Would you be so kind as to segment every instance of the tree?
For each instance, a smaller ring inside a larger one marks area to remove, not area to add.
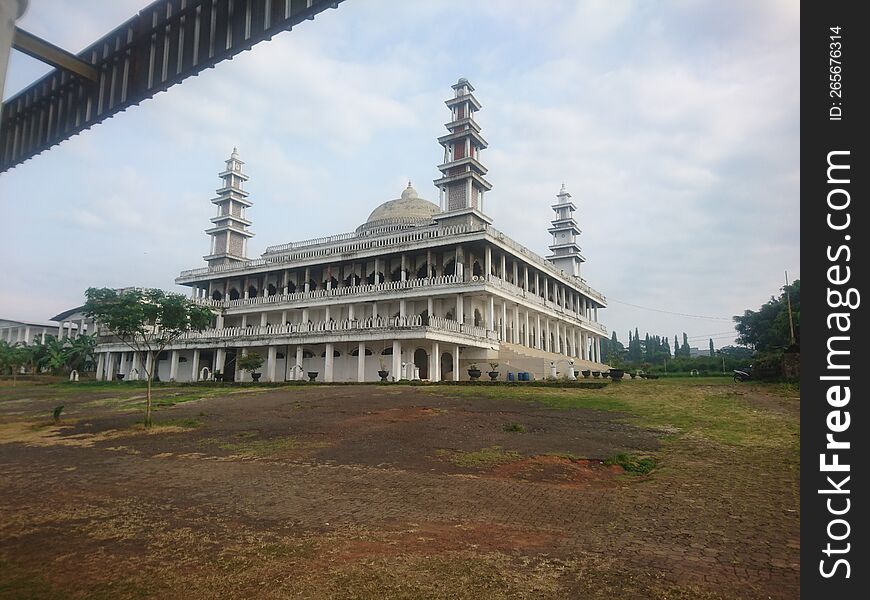
[[[89,288],[86,292],[85,314],[93,319],[135,352],[146,354],[146,360],[143,367],[147,380],[146,403],[144,424],[146,428],[151,426],[152,399],[151,388],[160,353],[171,343],[187,332],[203,330],[211,324],[212,314],[208,308],[197,305],[180,294],[168,293],[159,289],[134,289],[116,290],[108,288]]]
[[[712,338],[710,338],[709,343],[709,353],[710,357],[714,357],[715,356],[715,352],[714,345]]]
[[[246,355],[237,359],[237,366],[242,370],[247,371],[253,374],[261,368],[264,362],[263,356],[256,352],[248,352]]]
[[[679,344],[677,335],[675,333],[674,346],[674,358],[678,358],[681,354],[680,346]]]
[[[23,366],[31,363],[32,352],[29,347],[18,344],[10,344],[5,341],[0,341],[0,368],[4,371],[9,370],[13,379],[13,385],[16,385],[17,375]]]
[[[734,317],[735,325],[738,335],[737,342],[762,352],[787,348],[791,345],[791,335],[788,310],[788,299],[791,303],[795,336],[795,342],[800,343],[800,280],[795,280],[791,285],[781,288],[782,292],[778,298],[773,297],[756,311],[746,310],[743,315]]]
[[[691,356],[691,349],[688,340],[687,332],[683,332],[683,343],[681,346],[681,352],[683,357],[690,358]]]

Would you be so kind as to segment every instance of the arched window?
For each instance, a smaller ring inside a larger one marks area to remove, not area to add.
[[[456,271],[456,265],[455,261],[451,259],[448,263],[444,266],[443,273],[446,276],[454,275]]]
[[[338,285],[338,280],[334,277],[330,277],[329,279],[324,281],[322,287],[322,288],[326,290],[328,283],[330,288],[336,288]]]
[[[391,355],[393,354],[393,350],[391,346],[383,349],[380,354],[384,356]]]
[[[296,285],[292,282],[288,282],[287,286],[288,292],[289,293],[295,293],[296,291]]]
[[[313,352],[307,349],[304,349],[302,354],[303,358],[303,359],[310,358],[315,358],[315,356]]]
[[[258,291],[256,287],[252,285],[248,287],[248,296],[249,298],[253,298],[257,297]]]
[[[309,291],[314,291],[318,288],[317,283],[314,279],[310,279],[308,283],[309,283]]]
[[[482,268],[479,262],[480,261],[475,260],[472,267],[472,274],[475,276],[482,276],[483,274]]]
[[[368,347],[364,347],[364,356],[369,356],[373,355],[373,353]],[[357,347],[351,351],[350,355],[353,356],[358,357],[359,355],[359,348]]]
[[[480,311],[478,309],[474,309],[474,325],[476,326],[480,326],[481,324],[482,319]]]
[[[212,294],[212,299],[216,301],[218,301],[222,300],[222,295],[220,291],[215,290]]]
[[[394,282],[401,281],[401,270],[400,268],[396,268],[391,272],[390,276],[390,280]]]
[[[344,286],[349,287],[359,285],[360,281],[360,277],[355,274],[351,274],[346,278],[344,280]]]
[[[235,288],[231,288],[229,294],[229,298],[231,301],[234,300],[238,300],[240,296],[240,295],[239,291]]]
[[[272,296],[277,294],[277,289],[274,284],[269,284],[267,288],[267,294],[268,296]]]
[[[340,351],[336,349],[334,349],[333,353],[333,357],[340,357],[341,355]],[[321,353],[321,357],[323,358],[326,357],[326,351],[325,351]]]

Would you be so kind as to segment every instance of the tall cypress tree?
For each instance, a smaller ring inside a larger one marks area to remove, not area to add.
[[[715,356],[715,352],[714,345],[712,338],[710,338],[709,343],[709,349],[710,357],[714,357]]]
[[[680,348],[677,335],[675,333],[674,346],[674,353],[673,351],[674,358],[678,358],[680,355]]]
[[[683,333],[683,341],[682,350],[683,356],[687,357],[687,358],[691,356],[691,353],[687,335],[684,331]]]

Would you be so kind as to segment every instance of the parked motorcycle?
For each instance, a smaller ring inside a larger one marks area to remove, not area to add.
[[[743,382],[747,381],[751,379],[751,372],[752,364],[750,367],[744,370],[733,370],[734,376],[734,382]]]

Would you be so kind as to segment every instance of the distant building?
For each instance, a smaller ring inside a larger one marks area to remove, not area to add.
[[[57,325],[37,322],[32,322],[20,321],[9,319],[0,319],[0,339],[10,344],[19,344],[28,345],[39,339],[41,343],[44,343],[47,336],[61,337],[64,332]],[[70,324],[71,327],[76,328],[76,324]]]
[[[236,359],[253,350],[265,357],[264,381],[298,379],[313,370],[321,381],[377,381],[379,370],[387,370],[392,379],[467,380],[466,368],[474,363],[487,372],[489,362],[498,362],[500,373],[527,371],[539,377],[550,375],[552,361],[563,374],[573,359],[578,367],[601,364],[600,339],[609,333],[598,321],[598,310],[607,306],[605,297],[581,279],[580,229],[574,216],[576,208],[563,184],[553,206],[551,255],[545,259],[494,228],[485,208],[491,187],[480,155],[487,145],[473,116],[481,107],[468,80],[460,78],[446,104],[450,112],[447,134],[437,139],[443,148],[442,176],[434,181],[440,199],[437,204],[422,198],[410,183],[398,198],[384,202],[353,232],[270,246],[260,258],[247,258],[247,240],[254,235],[246,211],[253,205],[244,186],[248,178],[235,148],[219,175],[222,182],[215,198],[206,266],[181,272],[175,283],[191,287],[191,298],[215,311],[212,328],[185,336],[169,347],[157,367],[160,380],[190,381],[219,372],[227,379],[250,379],[236,369]],[[110,379],[120,372],[129,380],[139,377],[142,359],[123,344],[105,336],[98,342],[98,378]]]

